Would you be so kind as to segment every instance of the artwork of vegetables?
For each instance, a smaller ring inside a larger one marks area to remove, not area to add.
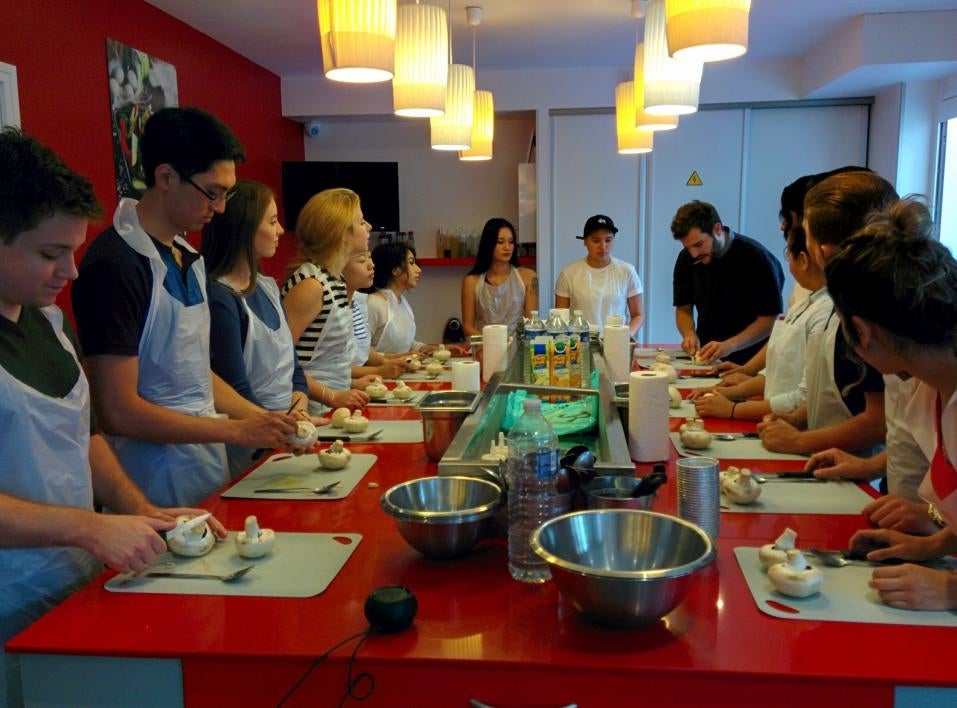
[[[111,103],[111,116],[117,197],[140,197],[146,188],[145,175],[141,159],[139,144],[146,122],[153,113],[165,107],[178,106],[178,98],[176,70],[173,65],[151,56],[144,52],[107,38],[108,77]]]

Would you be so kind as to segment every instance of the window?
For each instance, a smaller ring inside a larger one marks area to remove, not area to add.
[[[0,128],[8,126],[20,126],[20,117],[16,70],[12,65],[0,62]]]
[[[953,118],[941,123],[940,136],[940,159],[938,170],[939,177],[935,219],[937,224],[941,242],[949,248],[953,254],[957,254],[957,118]]]

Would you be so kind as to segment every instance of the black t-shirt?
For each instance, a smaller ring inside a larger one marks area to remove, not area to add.
[[[879,371],[856,356],[844,337],[843,330],[839,329],[836,335],[834,357],[834,376],[836,387],[841,394],[842,398],[852,415],[858,415],[865,410],[866,404],[865,393],[882,393],[884,389],[884,380],[882,375]]]
[[[684,249],[679,253],[674,267],[673,284],[673,303],[675,307],[692,305],[696,311],[696,332],[702,345],[714,340],[721,341],[739,333],[760,316],[776,316],[783,311],[781,292],[783,284],[783,271],[779,262],[763,245],[746,236],[728,233],[733,237],[725,252],[706,265],[695,264],[691,256]],[[762,339],[750,346],[728,355],[727,359],[736,363],[745,363],[762,347],[766,339]]]
[[[0,366],[19,381],[42,394],[54,398],[65,398],[76,384],[80,374],[79,366],[71,353],[64,348],[52,324],[38,308],[23,306],[18,322],[13,322],[0,315]],[[64,317],[62,329],[77,350],[76,341],[68,321]]]
[[[84,354],[88,356],[106,354],[125,356],[137,356],[151,300],[153,280],[149,259],[133,250],[111,226],[100,234],[87,249],[79,268],[79,276],[71,288],[72,302]],[[201,256],[197,253],[180,249],[183,264],[180,274],[183,278],[195,260]],[[153,239],[161,253],[172,254],[171,248]],[[169,257],[167,263],[173,263]]]

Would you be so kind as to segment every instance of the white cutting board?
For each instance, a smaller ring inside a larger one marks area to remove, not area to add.
[[[419,400],[429,392],[425,391],[414,391],[411,396],[405,399],[397,399],[394,394],[391,388],[384,397],[379,399],[372,399],[365,405],[370,407],[379,406],[387,407],[406,406],[412,406],[418,403]]]
[[[424,441],[422,424],[421,420],[402,421],[392,420],[378,420],[372,419],[366,431],[351,436],[340,428],[335,428],[330,425],[318,427],[318,434],[323,437],[334,436],[343,438],[354,437],[353,443],[416,443]],[[382,430],[381,434],[371,441],[362,438],[378,430]],[[330,443],[326,440],[319,443],[322,447],[327,447]]]
[[[867,584],[875,568],[863,565],[850,565],[839,568],[824,566],[809,555],[805,556],[809,563],[822,571],[824,578],[821,593],[807,598],[793,598],[779,593],[772,585],[760,563],[757,547],[735,547],[734,553],[759,611],[777,618],[929,626],[957,627],[957,612],[904,610],[885,605]],[[771,605],[769,601],[793,610],[789,612]]]
[[[854,482],[846,481],[812,482],[796,481],[769,481],[761,486],[761,494],[757,501],[749,505],[739,505],[735,504],[722,495],[722,511],[733,513],[792,514],[847,514],[854,515],[859,514],[862,508],[874,499]]]
[[[318,595],[326,589],[347,561],[362,539],[361,534],[289,533],[278,532],[275,547],[267,556],[257,559],[241,558],[236,551],[234,539],[235,532],[231,532],[224,542],[218,542],[210,553],[200,558],[182,558],[166,552],[153,567],[157,570],[172,572],[227,573],[251,564],[256,566],[240,579],[228,584],[214,579],[162,578],[142,575],[135,577],[128,573],[114,576],[104,586],[110,592],[174,594],[286,597],[304,598]],[[264,526],[268,526],[268,517],[259,517]]]
[[[353,453],[348,465],[341,470],[318,469],[317,454],[295,456],[280,454],[269,459],[222,494],[223,498],[255,499],[265,501],[281,499],[286,500],[327,501],[345,498],[377,460],[377,455]],[[293,491],[282,493],[257,493],[253,490],[265,488],[302,487],[318,488],[337,480],[339,485],[321,496],[308,491]]]
[[[670,437],[679,455],[683,457],[696,456],[714,457],[722,461],[727,460],[795,460],[806,461],[809,456],[773,452],[766,450],[759,439],[741,438],[729,441],[724,441],[713,439],[708,448],[692,450],[684,447],[681,442],[679,433],[671,433]]]

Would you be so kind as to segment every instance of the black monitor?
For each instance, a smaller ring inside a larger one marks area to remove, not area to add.
[[[352,189],[360,196],[363,214],[374,230],[399,231],[398,162],[364,162],[300,161],[296,162],[282,162],[282,189],[286,228],[294,229],[300,210],[311,197],[324,189],[342,187]]]

